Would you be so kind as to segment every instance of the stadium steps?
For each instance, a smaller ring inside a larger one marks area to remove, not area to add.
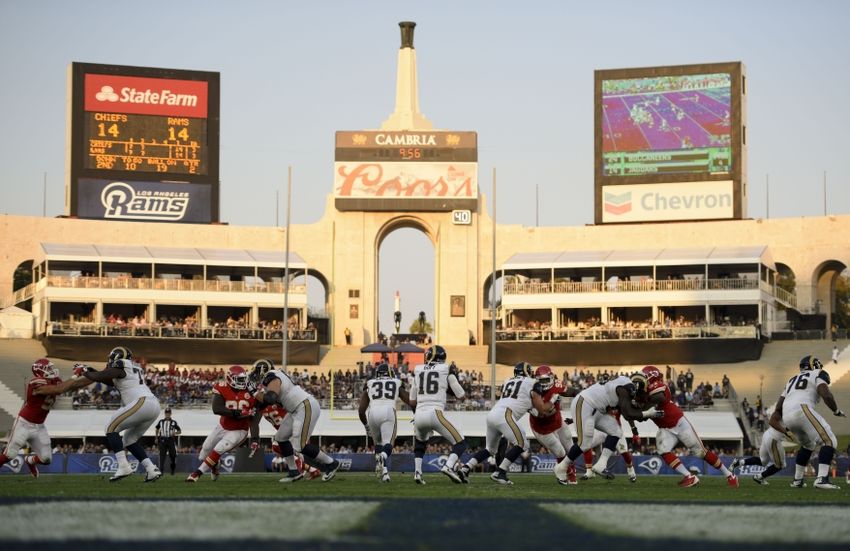
[[[850,369],[850,348],[845,340],[838,344],[842,351],[839,356],[838,365],[833,364],[830,357],[829,364],[825,365],[832,378],[831,390],[839,407],[846,412],[850,411],[850,377],[847,373]],[[832,415],[825,406],[819,405],[817,409],[830,425],[834,433],[839,439],[839,453],[845,453],[850,435],[850,417],[839,418]]]
[[[487,358],[488,354],[488,347],[484,345],[474,345],[470,346],[445,346],[448,362],[454,361],[459,368],[465,370],[467,369],[482,370],[489,367]]]
[[[319,367],[323,371],[328,367],[349,369],[355,367],[359,361],[366,361],[371,359],[371,354],[361,354],[359,346],[333,346],[321,359]]]

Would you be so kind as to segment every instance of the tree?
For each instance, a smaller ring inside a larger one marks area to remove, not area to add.
[[[841,328],[850,328],[850,273],[846,270],[839,275],[836,281],[835,290],[836,309],[833,315],[833,323]]]
[[[19,265],[16,269],[13,276],[13,291],[16,291],[32,283],[32,272],[30,264],[25,262]]]
[[[433,332],[432,325],[423,316],[419,319],[415,320],[410,326],[409,331],[412,334],[429,334]]]

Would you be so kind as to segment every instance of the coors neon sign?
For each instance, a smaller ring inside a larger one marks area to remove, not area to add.
[[[414,163],[392,162],[375,163],[337,162],[335,166],[335,198],[391,199],[395,198],[444,199],[476,199],[478,195],[477,178],[477,163]]]

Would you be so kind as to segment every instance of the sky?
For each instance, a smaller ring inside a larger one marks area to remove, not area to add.
[[[275,192],[285,199],[287,166],[293,166],[292,224],[311,224],[322,216],[333,182],[334,131],[378,128],[393,110],[400,21],[415,20],[420,109],[436,128],[478,131],[480,192],[490,195],[492,168],[498,171],[498,223],[549,226],[585,225],[593,222],[593,70],[742,60],[747,70],[749,218],[813,216],[850,212],[850,177],[845,169],[850,143],[850,70],[850,2],[761,0],[688,3],[664,0],[587,2],[558,1],[518,2],[490,1],[280,1],[150,0],[141,4],[86,0],[0,0],[0,213],[53,217],[64,212],[66,71],[72,61],[214,71],[221,72],[221,219],[233,225],[270,226],[276,224]],[[404,330],[422,309],[433,319],[433,285],[433,249],[424,235],[401,229],[387,238],[381,252],[381,330],[391,326],[392,295],[401,290]],[[47,173],[46,209],[42,184]]]

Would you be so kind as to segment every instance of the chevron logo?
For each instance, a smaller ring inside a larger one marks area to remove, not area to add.
[[[631,211],[632,207],[631,200],[631,192],[621,193],[623,194],[604,193],[604,211],[616,215],[624,214]]]

